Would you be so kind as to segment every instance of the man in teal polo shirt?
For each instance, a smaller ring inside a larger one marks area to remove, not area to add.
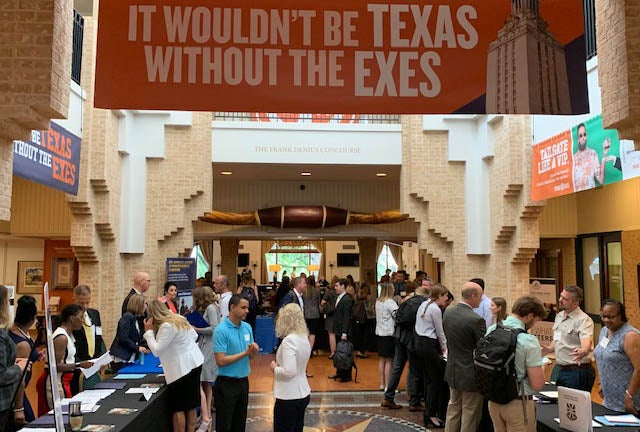
[[[229,316],[222,321],[215,329],[213,350],[218,368],[218,376],[214,384],[213,393],[216,412],[216,432],[244,432],[246,423],[249,387],[248,378],[250,371],[250,360],[260,349],[253,339],[253,334],[250,325],[243,321],[247,316],[249,309],[249,301],[236,293],[229,301]]]
[[[517,341],[515,353],[515,366],[517,377],[521,387],[521,396],[506,404],[501,404],[489,401],[488,407],[493,423],[495,432],[536,432],[536,418],[535,403],[532,397],[533,392],[541,389],[545,383],[542,367],[541,347],[536,336],[528,333],[522,333],[517,336]],[[527,331],[537,322],[541,320],[547,315],[542,303],[538,298],[531,296],[523,296],[516,300],[512,309],[512,314],[501,322],[503,326],[510,329],[518,328]],[[488,329],[487,334],[496,328],[495,324]]]

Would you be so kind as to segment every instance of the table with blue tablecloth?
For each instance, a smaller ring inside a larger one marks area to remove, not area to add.
[[[134,363],[130,365],[126,366],[119,370],[119,374],[135,374],[144,373],[161,374],[164,372],[160,366],[160,362],[159,358],[155,356],[150,352],[143,356],[144,360],[139,359]]]

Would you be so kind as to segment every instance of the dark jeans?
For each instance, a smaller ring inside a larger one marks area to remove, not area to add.
[[[244,432],[246,424],[247,411],[249,388],[248,378],[234,378],[222,376],[218,376],[213,387],[213,394],[216,411],[216,432]]]
[[[595,381],[595,371],[592,365],[589,363],[586,367],[572,370],[560,370],[556,382],[557,386],[562,386],[585,391],[591,392],[593,386]]]
[[[354,347],[354,351],[357,352],[365,353],[367,349],[368,343],[368,325],[366,321],[361,322],[357,321],[352,321],[352,340]]]
[[[395,396],[395,392],[397,388],[406,363],[409,356],[407,347],[396,340],[394,357],[393,359],[392,368],[386,390],[384,394],[385,400],[394,401]],[[409,370],[407,378],[407,391],[409,394],[409,402],[411,406],[415,406],[420,405],[421,381],[421,375],[416,364],[412,365],[410,361],[409,366]]]
[[[306,407],[308,406],[310,399],[310,394],[306,397],[301,399],[289,400],[276,399],[274,407],[274,421],[273,419],[274,432],[302,432],[304,428],[304,419]]]
[[[449,389],[447,384],[444,380],[446,362],[441,358],[441,354],[438,340],[427,337],[420,336],[416,336],[416,351],[418,356],[422,361],[424,385],[425,403],[425,420],[429,417],[438,417],[439,419],[446,420],[446,414],[449,397]]]

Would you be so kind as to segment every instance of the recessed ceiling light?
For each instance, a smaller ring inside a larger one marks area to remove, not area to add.
[[[301,172],[300,175],[303,176],[311,176],[311,173],[309,172]]]
[[[232,175],[232,171],[221,171],[221,173],[219,174],[224,175]]]
[[[379,177],[385,177],[388,175],[385,173],[376,173],[376,176]]]

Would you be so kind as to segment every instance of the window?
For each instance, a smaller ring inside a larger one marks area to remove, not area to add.
[[[377,262],[377,280],[379,281],[381,277],[385,274],[385,270],[389,269],[393,271],[397,271],[398,267],[396,262],[387,244],[386,243],[383,247]]]
[[[613,298],[624,302],[623,293],[621,235],[617,232],[592,234],[578,236],[576,244],[577,283],[584,289],[584,311],[595,316],[599,314],[602,301],[607,298]]]
[[[192,249],[190,257],[192,258],[196,258],[197,267],[196,278],[204,277],[206,272],[210,271],[209,265],[202,252],[200,246],[196,244]]]
[[[278,272],[278,279],[282,278],[282,274],[285,270],[290,278],[294,271],[296,276],[303,272],[309,275],[312,273],[317,277],[319,271],[311,271],[307,270],[307,266],[312,265],[320,266],[321,254],[315,248],[312,243],[307,243],[285,248],[281,248],[279,242],[273,246],[272,250],[265,254],[267,270],[273,265],[278,264],[282,267]],[[274,275],[274,271],[268,271],[268,276],[269,280],[273,280]]]

